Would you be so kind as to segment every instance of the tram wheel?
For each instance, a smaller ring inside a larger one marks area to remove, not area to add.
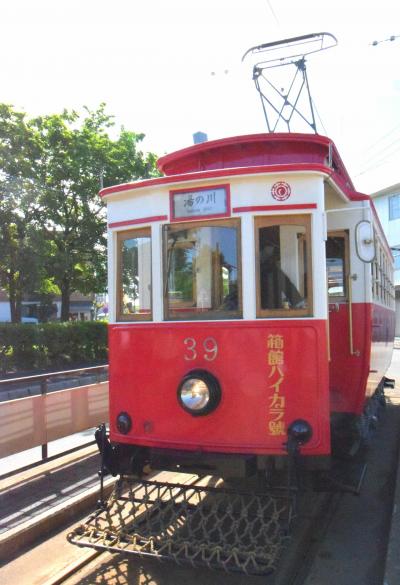
[[[367,443],[368,430],[363,416],[359,417],[345,417],[339,422],[332,427],[332,456],[339,459],[352,459],[364,453]]]

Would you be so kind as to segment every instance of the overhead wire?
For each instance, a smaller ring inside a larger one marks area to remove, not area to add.
[[[389,143],[385,145],[369,156],[364,162],[364,169],[360,171],[361,172],[354,176],[360,176],[373,169],[378,168],[384,164],[394,156],[400,149],[400,136],[397,137]],[[398,124],[387,133],[375,142],[375,144],[368,148],[367,151],[373,149],[375,145],[381,142],[387,138],[400,128],[400,124]]]
[[[400,137],[397,137],[396,139],[392,141],[388,144],[380,149],[378,149],[375,153],[368,157],[367,158],[365,162],[366,164],[370,161],[371,161],[380,156],[384,155],[386,151],[390,149],[393,146],[397,144],[400,145]]]
[[[399,123],[388,132],[379,138],[371,145],[365,149],[364,150],[363,152],[365,153],[372,149],[386,138],[392,134],[398,129],[400,129],[400,123]]]
[[[314,110],[322,127],[325,134],[326,135],[328,134],[323,122],[323,121],[316,106],[315,101],[312,99],[311,99],[313,107]]]
[[[278,26],[279,28],[280,26],[280,24],[279,19],[278,19],[272,6],[271,0],[267,0],[267,3],[271,13],[275,21]]]
[[[360,176],[371,170],[378,168],[384,164],[385,164],[388,159],[389,159],[399,151],[400,151],[400,143],[398,147],[399,148],[397,148],[383,158],[379,159],[372,164],[359,173],[355,175],[355,177]]]

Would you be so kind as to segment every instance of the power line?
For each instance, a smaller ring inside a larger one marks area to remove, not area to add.
[[[275,20],[276,24],[280,27],[280,23],[275,13],[270,0],[267,0],[268,8],[269,6],[270,11],[272,14]]]
[[[377,169],[378,168],[385,164],[387,160],[394,156],[400,149],[400,146],[394,150],[386,156],[380,159],[379,159],[375,162],[359,173],[354,176],[356,177],[360,176],[371,170]]]
[[[400,38],[400,35],[393,35],[389,37],[389,38],[377,41],[378,40],[374,40],[371,44],[372,46],[376,46],[379,44],[386,42],[391,42],[395,40],[396,39]]]
[[[326,129],[324,125],[324,123],[320,115],[315,103],[313,99],[310,101],[312,101],[313,107],[315,112],[326,135],[328,134]]]
[[[371,150],[378,144],[395,132],[397,130],[400,128],[400,124],[398,124],[390,130],[385,134],[376,140],[373,144],[366,148],[365,148],[363,152],[366,153]]]
[[[393,141],[379,149],[373,154],[371,156],[367,157],[366,162],[372,161],[376,158],[383,155],[384,153],[394,145],[399,144],[399,139],[398,137],[393,140]]]

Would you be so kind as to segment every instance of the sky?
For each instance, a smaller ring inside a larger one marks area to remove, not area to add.
[[[329,32],[338,39],[338,46],[307,57],[307,68],[312,97],[318,113],[317,124],[318,132],[328,136],[334,141],[357,189],[367,194],[400,182],[400,3],[396,0],[336,0],[332,3],[315,0],[161,0],[34,0],[2,1],[0,38],[1,60],[0,102],[8,103],[31,116],[61,112],[64,108],[81,110],[84,105],[94,110],[101,102],[107,103],[107,112],[115,116],[116,126],[146,134],[141,148],[162,155],[191,145],[193,132],[204,131],[212,139],[267,131],[260,100],[253,84],[251,63],[240,59],[247,49],[260,44],[310,33]]]

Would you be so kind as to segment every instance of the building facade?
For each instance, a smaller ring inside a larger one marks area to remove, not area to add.
[[[94,316],[94,295],[84,295],[77,292],[73,292],[70,297],[70,320],[79,320],[83,321],[92,320]],[[41,321],[40,300],[32,296],[24,299],[22,303],[22,322],[36,322]],[[8,322],[12,319],[8,297],[4,290],[0,290],[0,322]],[[53,321],[59,320],[61,315],[61,297],[55,297],[48,312],[46,320]]]

